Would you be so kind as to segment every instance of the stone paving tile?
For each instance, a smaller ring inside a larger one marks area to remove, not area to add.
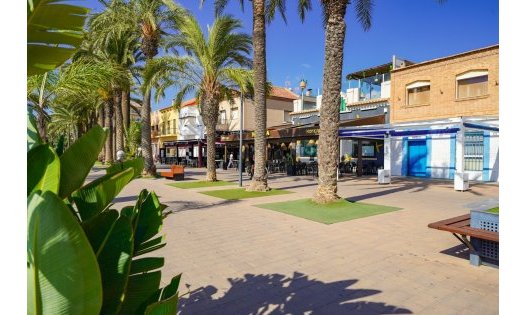
[[[368,203],[399,207],[403,210],[330,225],[326,225],[254,206],[261,203],[310,198],[315,191],[316,181],[310,177],[289,177],[272,174],[269,178],[270,187],[292,190],[293,194],[257,198],[228,202],[198,193],[203,190],[232,188],[237,186],[191,189],[179,189],[165,185],[171,181],[160,179],[138,179],[129,184],[116,199],[116,208],[133,203],[133,198],[143,188],[154,190],[173,212],[164,222],[163,231],[166,235],[167,246],[155,253],[166,257],[162,280],[165,284],[176,274],[182,272],[181,293],[192,292],[181,299],[180,314],[267,314],[272,313],[311,314],[347,314],[354,313],[377,314],[399,313],[430,314],[498,314],[498,269],[486,266],[474,267],[464,258],[440,252],[458,247],[458,242],[448,233],[427,228],[428,223],[469,212],[469,205],[489,204],[498,198],[498,185],[473,185],[473,190],[462,193],[453,191],[452,182],[394,178],[392,185],[377,185],[374,178],[344,177],[339,183],[339,193],[342,197]],[[223,180],[236,180],[237,172],[218,170],[218,177]],[[205,173],[201,170],[189,169],[188,178],[203,179]]]

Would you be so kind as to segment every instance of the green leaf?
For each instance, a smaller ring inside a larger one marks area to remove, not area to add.
[[[80,225],[61,199],[51,192],[38,193],[29,196],[28,200],[27,257],[28,305],[27,314],[98,314],[102,304],[102,292],[101,279],[97,262],[91,247]]]
[[[177,307],[179,298],[177,293],[181,277],[181,273],[177,276],[171,279],[171,283],[162,290],[161,300],[148,306],[144,314],[161,315],[169,315],[177,313]]]
[[[152,251],[163,247],[167,244],[165,243],[164,242],[165,238],[164,234],[163,236],[158,237],[146,242],[140,244],[134,247],[134,256],[138,256]]]
[[[173,296],[177,293],[181,278],[182,274],[180,274],[172,278],[171,283],[163,289],[163,290],[161,298],[164,299],[169,298]]]
[[[110,203],[129,182],[133,178],[133,168],[129,168],[122,172],[115,174],[109,174],[95,180],[73,193],[72,197],[77,207],[80,216],[82,220],[87,220],[98,214],[107,207]]]
[[[60,159],[51,148],[49,145],[39,145],[30,150],[27,155],[27,195],[28,195],[37,190],[44,191],[50,191],[54,193],[58,193],[60,178]]]
[[[162,226],[162,207],[155,193],[151,191],[146,197],[141,205],[140,211],[138,215],[137,223],[135,231],[135,247],[138,247],[142,243],[152,238],[161,230]]]
[[[154,299],[154,295],[160,293],[159,287],[161,278],[161,272],[159,271],[140,274],[130,276],[128,282],[125,298],[121,311],[122,314],[143,314],[147,306],[146,301]]]
[[[140,176],[144,168],[144,162],[143,158],[136,158],[136,159],[124,161],[125,162],[118,162],[112,165],[106,169],[106,174],[111,174],[123,171],[125,169],[130,167],[134,169],[134,178]]]
[[[114,210],[108,210],[101,213],[93,217],[92,219],[82,222],[82,226],[85,232],[97,257],[100,252],[104,246],[113,227],[119,216],[118,211]]]
[[[65,138],[63,134],[61,135],[60,135],[59,139],[55,148],[55,151],[58,156],[61,156],[64,150],[64,146]]]
[[[116,314],[121,306],[122,300],[125,290],[130,270],[133,247],[133,239],[131,221],[126,217],[118,217],[118,212],[115,210],[109,210],[101,213],[89,220],[83,223],[84,229],[96,254],[102,278],[103,292],[103,302],[101,314]]]
[[[27,151],[29,151],[34,147],[38,145],[42,144],[42,142],[36,126],[36,122],[34,116],[30,113],[32,112],[28,111],[27,116]]]
[[[89,9],[77,6],[61,3],[65,0],[28,0],[27,23],[27,72],[28,76],[39,74],[52,70],[64,63],[74,52],[82,42],[82,34],[84,23],[88,15]]]
[[[130,274],[136,274],[151,271],[160,268],[164,265],[164,258],[162,257],[148,257],[144,258],[138,259],[133,260],[132,264],[131,265]]]
[[[129,219],[125,217],[120,217],[115,223],[101,252],[98,257],[98,261],[102,278],[103,292],[103,304],[101,314],[114,314],[120,309],[125,290],[128,280],[133,248],[133,241],[132,228]]]
[[[104,144],[108,131],[99,126],[95,126],[73,144],[60,156],[61,168],[61,178],[59,196],[63,198],[67,197],[73,192],[82,186],[86,177],[94,164]]]

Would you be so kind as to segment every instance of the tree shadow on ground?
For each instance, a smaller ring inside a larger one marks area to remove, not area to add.
[[[407,191],[410,193],[415,193],[427,190],[432,187],[448,189],[453,190],[453,182],[451,181],[436,179],[426,179],[422,180],[414,178],[406,178],[402,179],[394,179],[391,184],[379,187],[361,188],[364,190],[375,189],[373,190],[381,189],[379,191],[363,194],[358,194],[358,195],[346,198],[346,200],[353,201],[359,201],[391,194],[403,191]],[[372,182],[368,181],[364,183],[360,183],[360,178],[352,178],[346,180],[347,184],[344,186],[355,186],[359,185],[368,186],[376,185]],[[484,189],[490,186],[483,183],[475,183],[469,185],[478,189]],[[471,189],[464,192],[478,196],[483,196],[480,192]]]
[[[220,206],[234,204],[239,202],[242,200],[225,200],[213,203],[208,203],[196,201],[190,201],[177,200],[173,201],[163,201],[161,202],[169,207],[165,211],[171,213],[176,213],[194,210],[203,210],[211,208],[219,207]]]
[[[323,314],[358,314],[365,315],[388,314],[413,314],[410,310],[381,302],[368,302],[360,299],[381,293],[379,290],[352,288],[359,281],[354,279],[326,283],[315,279],[309,279],[307,275],[297,272],[291,277],[280,274],[246,274],[241,278],[227,279],[232,286],[221,297],[212,297],[219,291],[215,287],[209,286],[193,291],[189,296],[180,298],[179,306],[180,314],[310,314],[314,315]]]

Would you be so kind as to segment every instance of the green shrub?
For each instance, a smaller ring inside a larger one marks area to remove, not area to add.
[[[164,257],[141,257],[164,246],[164,237],[158,234],[162,227],[164,206],[153,191],[142,190],[134,206],[123,207],[120,212],[112,208],[111,202],[126,185],[139,174],[143,166],[142,159],[131,160],[108,167],[106,175],[87,184],[85,180],[105,142],[107,131],[99,126],[94,127],[59,156],[51,146],[42,143],[34,131],[34,119],[28,118],[28,166],[27,197],[28,207],[27,254],[28,288],[28,314],[171,314],[176,312],[180,275],[174,277],[168,286],[160,289],[161,273],[160,269],[164,264]]]

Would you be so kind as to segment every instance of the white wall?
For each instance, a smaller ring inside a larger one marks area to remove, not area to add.
[[[450,157],[451,139],[449,134],[441,134],[439,135],[432,135],[431,146],[431,162],[429,166],[431,167],[431,178],[449,178]]]
[[[380,97],[383,98],[389,98],[390,96],[390,90],[391,82],[389,81],[384,81],[386,82],[382,82],[381,87],[381,93]]]
[[[499,134],[495,132],[491,132],[490,135],[490,153],[489,166],[490,170],[489,177],[490,181],[494,181],[498,182],[499,174]]]
[[[394,176],[401,176],[402,169],[403,155],[403,138],[401,137],[392,137],[391,140],[391,175]]]

